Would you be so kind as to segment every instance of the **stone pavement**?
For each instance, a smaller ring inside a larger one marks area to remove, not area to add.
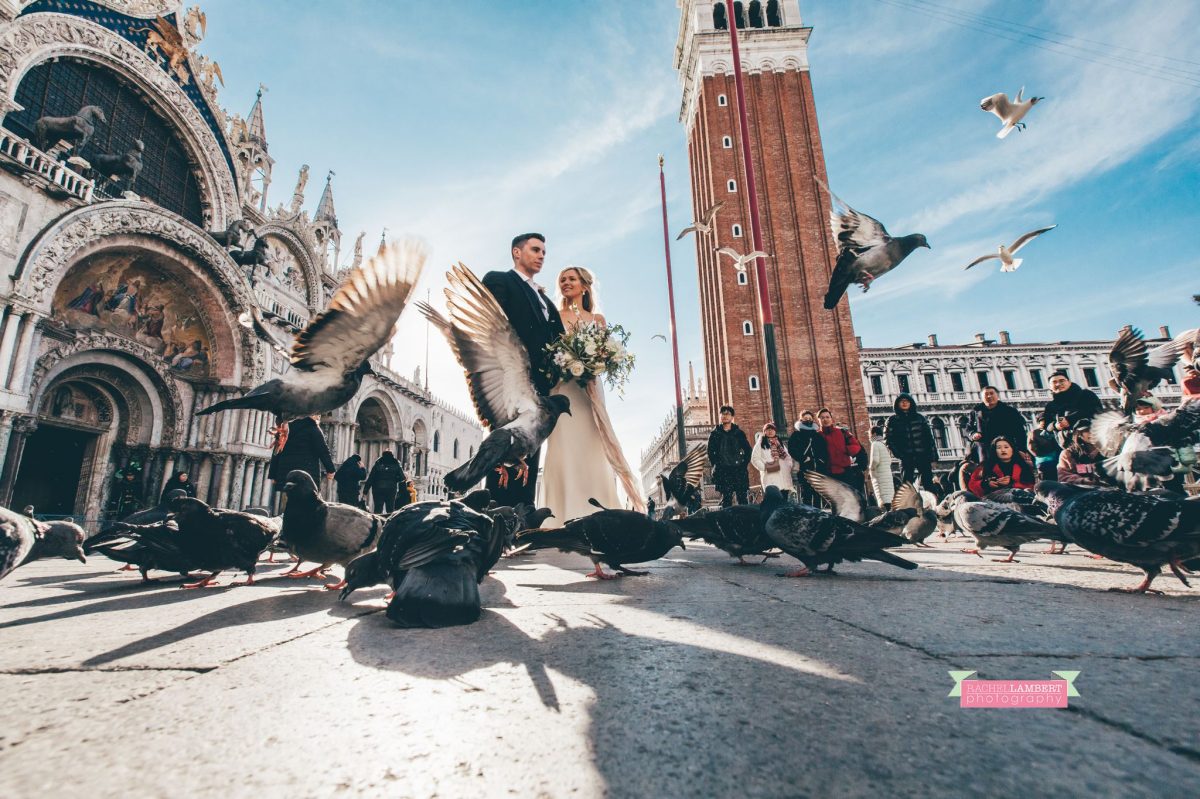
[[[702,544],[650,565],[651,576],[598,583],[582,577],[590,564],[578,557],[550,552],[507,560],[484,584],[485,616],[475,625],[438,631],[394,629],[381,613],[383,588],[358,592],[345,604],[310,581],[272,579],[285,565],[265,566],[257,586],[181,592],[177,579],[147,586],[100,556],[81,564],[45,560],[17,570],[0,585],[0,797],[487,796],[1180,796],[1200,794],[1199,591],[1160,577],[1168,597],[1125,596],[1102,590],[1139,581],[1133,569],[1080,556],[1022,553],[1020,564],[1001,564],[960,553],[961,540],[902,553],[923,566],[912,573],[872,563],[842,565],[840,577],[777,578],[790,559],[746,568]],[[986,679],[1045,679],[1064,668],[1082,671],[1068,710],[964,710],[950,697],[950,670],[975,670]]]

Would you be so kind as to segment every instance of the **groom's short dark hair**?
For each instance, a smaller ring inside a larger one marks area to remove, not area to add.
[[[522,248],[527,241],[531,239],[536,239],[545,244],[545,238],[542,234],[534,232],[530,233],[523,233],[513,238],[511,246],[513,249]]]

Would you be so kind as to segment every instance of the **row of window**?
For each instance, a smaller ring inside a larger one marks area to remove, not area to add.
[[[1098,375],[1095,367],[1082,367],[1082,372],[1086,386],[1093,389],[1100,386]],[[939,393],[938,375],[934,373],[922,373],[925,393]],[[1018,390],[1016,370],[1001,370],[1003,388],[1007,390]],[[1046,386],[1042,369],[1032,368],[1028,370],[1031,385],[1037,390],[1043,390]],[[964,372],[950,372],[951,391],[960,393],[966,391]],[[991,371],[979,370],[974,373],[977,391],[988,385],[993,385]],[[869,376],[872,394],[878,396],[885,394],[882,375],[875,374]],[[899,391],[903,393],[912,393],[910,375],[901,373],[895,375]]]
[[[738,0],[734,4],[734,21],[738,29],[773,27],[782,27],[782,11],[779,0],[767,0],[766,4],[758,0],[752,0],[748,5]],[[713,27],[718,30],[727,30],[729,25],[728,12],[725,2],[717,2],[713,8]]]

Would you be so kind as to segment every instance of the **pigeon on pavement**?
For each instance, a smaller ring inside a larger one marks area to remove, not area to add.
[[[0,579],[19,566],[34,560],[56,556],[86,562],[81,545],[85,535],[81,527],[70,522],[40,522],[28,516],[0,507]]]
[[[837,242],[838,254],[824,302],[825,309],[833,309],[851,284],[858,283],[866,293],[874,280],[895,268],[918,247],[931,248],[923,234],[912,234],[893,239],[878,220],[855,210],[830,191],[832,205],[830,219],[833,235]]]
[[[1022,121],[1033,106],[1045,98],[1041,97],[1033,97],[1026,101],[1022,100],[1024,87],[1021,87],[1015,99],[1010,101],[1006,93],[998,93],[982,99],[980,103],[980,108],[996,115],[1003,123],[1001,130],[997,134],[997,138],[1003,139],[1015,129],[1024,130],[1026,126]]]
[[[570,414],[570,400],[564,395],[541,396],[530,378],[529,355],[494,296],[466,266],[460,263],[446,275],[450,285],[445,291],[450,315],[449,320],[427,303],[417,303],[421,313],[444,334],[467,377],[469,391],[479,417],[491,431],[470,460],[445,475],[442,482],[452,491],[461,492],[477,484],[492,470],[500,471],[502,485],[508,480],[507,466],[517,466],[523,480],[529,480],[526,459],[537,453],[554,428],[561,413]]]
[[[358,557],[348,565],[341,599],[346,599],[354,590],[381,583],[389,583],[394,591],[387,609],[387,617],[399,627],[441,627],[469,624],[477,620],[482,610],[478,586],[499,558],[505,531],[501,519],[476,511],[456,500],[420,502],[404,507],[388,518],[375,551]]]
[[[1109,353],[1109,366],[1112,377],[1110,385],[1122,394],[1122,409],[1127,415],[1134,412],[1136,401],[1164,380],[1173,379],[1174,367],[1180,356],[1180,348],[1174,339],[1149,351],[1141,331],[1135,328],[1128,327],[1122,330]]]
[[[777,546],[766,534],[759,508],[755,505],[735,505],[717,509],[706,509],[673,522],[682,529],[689,540],[701,540],[726,552],[737,559],[739,565],[755,565],[746,562],[743,557],[761,555],[766,559],[769,551]]]
[[[332,564],[347,565],[356,558],[374,549],[384,522],[382,518],[357,507],[340,503],[328,503],[321,498],[316,484],[308,473],[302,470],[293,470],[287,474],[282,490],[287,494],[288,500],[282,516],[281,542],[299,558],[289,577],[300,578],[322,576]],[[299,572],[301,561],[315,562],[321,565],[307,572]],[[330,590],[340,590],[346,583],[342,581],[324,586]]]
[[[690,233],[707,233],[711,232],[717,214],[721,208],[725,205],[725,201],[719,201],[708,208],[705,212],[701,221],[696,221],[681,230],[676,240],[680,240]]]
[[[1161,593],[1150,588],[1150,584],[1166,564],[1184,585],[1190,585],[1185,575],[1185,562],[1200,555],[1200,501],[1162,498],[1109,489],[1091,489],[1048,481],[1038,483],[1038,496],[1047,504],[1064,533],[1083,548],[1112,560],[1133,565],[1143,570],[1146,578],[1137,587],[1109,589],[1132,593]]]
[[[568,521],[562,528],[548,529],[531,529],[519,533],[516,538],[517,546],[527,545],[528,549],[553,549],[585,555],[593,561],[595,569],[586,576],[601,579],[611,579],[620,575],[605,572],[600,564],[606,564],[623,575],[644,576],[650,572],[629,570],[625,563],[641,563],[659,559],[676,546],[684,547],[681,528],[670,522],[651,520],[643,513],[619,509],[603,509],[596,513]]]
[[[702,443],[691,450],[669,473],[660,475],[660,479],[666,501],[660,513],[660,518],[668,519],[684,510],[692,510],[700,505],[700,488],[706,463],[707,444]]]
[[[185,552],[177,523],[171,518],[160,518],[142,523],[119,521],[86,541],[84,551],[89,554],[98,552],[115,561],[127,564],[127,568],[136,568],[141,574],[143,582],[155,582],[148,574],[152,570],[175,572],[186,578],[197,563]]]
[[[834,514],[855,522],[866,523],[869,515],[865,498],[855,488],[833,477],[809,470],[803,473],[803,478],[813,490],[832,506]]]
[[[201,415],[240,408],[272,412],[280,422],[331,411],[342,406],[357,393],[365,376],[373,373],[368,359],[392,338],[397,320],[420,276],[426,257],[424,245],[412,240],[387,244],[363,266],[353,270],[334,294],[327,308],[310,321],[296,337],[290,352],[284,352],[293,367],[288,373],[257,386],[241,397],[219,402],[197,412]]]
[[[816,571],[820,564],[829,564],[826,573],[832,573],[834,565],[843,561],[875,560],[906,569],[915,569],[918,565],[883,550],[903,545],[905,541],[892,533],[872,528],[806,505],[788,503],[777,486],[768,486],[760,507],[766,534],[783,551],[801,561],[805,568],[788,573],[789,577],[805,576]]]
[[[185,588],[211,587],[220,571],[233,568],[248,573],[246,584],[252,584],[259,555],[275,542],[280,532],[279,520],[242,512],[211,507],[201,500],[184,496],[171,501],[172,519],[179,529],[179,544],[181,551],[192,567],[211,572],[203,580],[181,586]]]
[[[1023,263],[1023,259],[1016,259],[1012,256],[1035,238],[1057,227],[1057,224],[1027,232],[1020,236],[1012,245],[1006,246],[1002,244],[998,246],[998,253],[985,255],[975,259],[964,268],[968,270],[981,263],[994,259],[1001,261],[1001,272],[1013,272]]]
[[[1007,559],[994,559],[1000,562],[1013,562],[1022,544],[1045,538],[1057,541],[1065,540],[1057,526],[997,503],[984,500],[973,502],[959,496],[953,511],[957,525],[977,540],[976,548],[962,551],[983,557],[980,551],[990,546],[1007,549],[1011,552]]]
[[[917,546],[928,547],[923,541],[937,529],[938,517],[933,506],[927,505],[927,498],[911,482],[905,482],[895,492],[890,511],[869,521],[868,526],[878,529],[883,529],[898,535]]]

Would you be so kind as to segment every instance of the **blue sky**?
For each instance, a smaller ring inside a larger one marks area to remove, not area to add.
[[[919,341],[932,332],[947,344],[1007,328],[1016,341],[1111,338],[1122,324],[1179,329],[1196,325],[1200,259],[1192,242],[1200,226],[1200,58],[1194,48],[1200,5],[1189,2],[966,2],[915,0],[804,0],[803,23],[812,27],[810,65],[831,186],[848,204],[883,221],[893,235],[925,232],[934,249],[918,251],[865,295],[850,289],[855,328],[867,347]],[[652,335],[668,331],[656,155],[666,155],[669,215],[674,232],[691,218],[685,132],[677,120],[681,86],[671,64],[680,16],[674,2],[488,2],[431,3],[208,0],[208,36],[199,49],[220,62],[227,82],[220,99],[229,111],[246,115],[259,82],[265,83],[266,128],[275,167],[271,203],[287,202],[301,163],[312,165],[307,207],[313,207],[330,168],[346,258],[359,230],[373,246],[381,230],[422,235],[433,251],[424,285],[439,292],[445,266],[459,259],[478,272],[509,267],[508,241],[514,233],[537,229],[549,237],[544,285],[567,263],[597,271],[605,314],[631,330],[639,365],[623,399],[610,396],[609,409],[633,466],[673,407],[670,349]],[[690,238],[673,247],[682,359],[701,363],[694,243]],[[1042,38],[1009,38],[947,22],[937,5],[1077,37],[1077,58],[1039,48]],[[978,108],[980,97],[1022,87],[1048,99],[1027,117],[1028,129],[997,141],[998,120]],[[1060,227],[1027,247],[1020,271],[1000,275],[994,266],[963,271],[962,265],[1027,231],[1054,222]],[[442,341],[431,347],[431,389],[462,408],[469,407],[460,371]],[[396,367],[406,375],[425,360],[425,327],[414,312],[402,320]]]

